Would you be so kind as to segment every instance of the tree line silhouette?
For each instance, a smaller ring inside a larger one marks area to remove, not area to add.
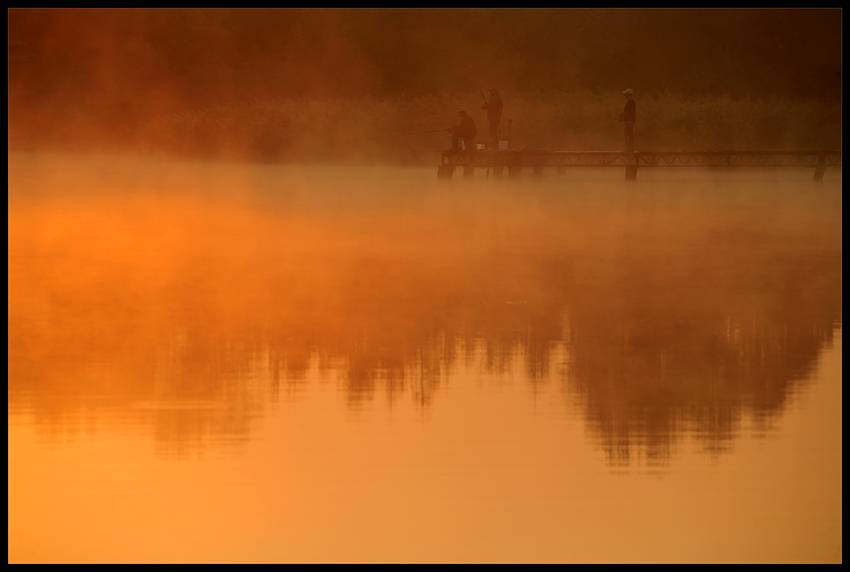
[[[31,140],[71,138],[76,132],[89,130],[116,140],[126,139],[157,115],[283,98],[406,98],[439,93],[476,93],[493,85],[518,92],[541,90],[617,92],[629,86],[641,94],[720,95],[737,98],[817,98],[841,101],[841,13],[839,9],[133,9],[10,9],[9,14],[9,84],[11,133],[25,132]]]

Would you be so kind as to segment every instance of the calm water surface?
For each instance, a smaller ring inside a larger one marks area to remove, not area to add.
[[[817,185],[808,170],[642,170],[636,182],[625,182],[621,170],[579,170],[518,180],[436,180],[436,169],[410,169],[174,164],[102,158],[9,156],[9,562],[840,562],[842,558],[841,178],[835,170]]]

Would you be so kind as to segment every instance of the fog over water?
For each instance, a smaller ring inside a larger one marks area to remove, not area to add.
[[[841,302],[841,179],[833,170],[818,185],[806,169],[727,171],[643,170],[638,181],[625,182],[619,169],[576,169],[537,178],[436,180],[435,169],[263,166],[139,161],[112,157],[10,155],[9,298],[10,560],[467,561],[840,561],[840,408]],[[627,529],[644,502],[666,507],[643,521],[647,538],[623,540],[617,552],[602,547],[611,538],[592,525],[579,544],[557,541],[561,534],[579,534],[563,518],[577,510],[613,530]],[[771,521],[771,527],[746,547],[729,544],[733,530]],[[496,519],[458,545],[447,536],[454,525]],[[163,540],[178,521],[198,531],[176,545]],[[190,475],[209,470],[204,489],[177,485]],[[228,498],[219,514],[199,508],[210,495]],[[411,537],[377,540],[400,523],[411,525]],[[169,498],[193,506],[170,522]],[[110,519],[115,546],[94,541]],[[289,541],[262,540],[280,525],[288,530]],[[341,540],[352,526],[370,531],[368,538]],[[585,500],[559,488],[579,479]],[[255,514],[264,501],[278,507],[277,516]],[[163,538],[145,550],[129,537]],[[792,490],[803,505],[782,505]],[[234,536],[224,522],[249,528]],[[688,498],[687,515],[674,506]],[[127,508],[111,517],[115,501]],[[289,506],[301,494],[303,508]]]
[[[510,137],[515,148],[621,149],[620,124],[599,128],[622,111],[624,88],[634,88],[638,112],[636,139],[639,150],[833,150],[841,147],[841,9],[132,9],[17,9],[9,10],[9,146],[15,150],[123,150],[194,158],[259,162],[360,161],[429,165],[433,153],[448,146],[435,135],[383,140],[382,136],[448,128],[460,106],[470,109],[482,135],[488,131],[481,100],[490,86],[497,86],[506,100],[500,136]]]
[[[48,563],[378,563],[461,562],[834,563],[842,561],[842,334],[841,9],[29,9],[9,9],[8,297],[9,562]],[[635,181],[621,167],[527,169],[517,178],[509,160],[577,150],[602,165],[632,148],[642,155]],[[462,155],[447,152],[462,107],[477,126],[476,143],[491,142],[507,172],[479,168],[465,178]],[[688,152],[718,152],[735,168],[678,167]],[[504,100],[499,125],[489,125],[488,95]],[[635,124],[619,122],[628,98],[636,107]],[[442,161],[458,161],[453,178],[437,178]],[[784,167],[742,167],[767,155]]]

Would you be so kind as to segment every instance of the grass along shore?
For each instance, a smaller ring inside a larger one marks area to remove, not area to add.
[[[480,143],[487,135],[486,112],[481,109],[481,94],[455,94],[443,93],[412,98],[276,99],[210,107],[195,111],[158,117],[137,133],[137,144],[146,152],[188,158],[267,162],[305,162],[386,163],[398,165],[433,164],[435,155],[451,146],[446,133],[420,133],[446,129],[457,121],[456,109],[464,106],[477,123]],[[774,98],[766,100],[637,93],[636,151],[690,151],[725,150],[780,151],[841,149],[841,102]],[[500,134],[506,138],[510,119],[512,147],[573,150],[618,150],[622,148],[622,125],[618,122],[608,123],[621,113],[625,99],[619,92],[561,91],[516,92],[502,92],[505,103]]]

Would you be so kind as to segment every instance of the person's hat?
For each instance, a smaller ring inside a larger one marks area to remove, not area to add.
[[[627,94],[632,94],[634,93],[633,90],[629,88],[621,92]]]
[[[457,110],[458,113],[465,113],[468,111],[463,107],[462,107]]]

